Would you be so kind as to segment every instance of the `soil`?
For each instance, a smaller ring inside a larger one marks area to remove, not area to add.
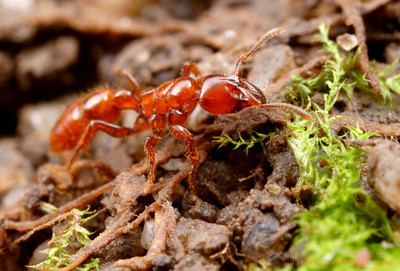
[[[196,195],[191,193],[186,182],[189,172],[184,143],[169,137],[165,138],[157,149],[157,181],[149,195],[141,195],[148,169],[143,147],[148,131],[118,140],[100,133],[70,171],[61,170],[71,153],[60,155],[49,152],[49,133],[67,104],[97,86],[111,86],[116,89],[129,88],[120,72],[126,70],[132,73],[143,88],[151,88],[178,76],[185,61],[198,63],[202,73],[231,74],[238,57],[264,33],[271,28],[279,26],[286,28],[286,33],[270,42],[243,66],[242,76],[261,89],[270,101],[283,101],[282,91],[294,74],[305,74],[325,58],[314,37],[321,22],[330,25],[333,38],[345,33],[354,33],[359,43],[365,43],[359,64],[374,89],[376,81],[368,64],[368,58],[389,64],[400,56],[399,2],[386,0],[357,1],[301,0],[268,1],[248,0],[166,0],[116,1],[112,0],[80,1],[33,0],[29,1],[2,0],[0,6],[0,199],[0,270],[26,270],[44,259],[41,253],[55,230],[73,208],[103,210],[88,226],[93,233],[91,242],[74,254],[65,270],[72,270],[91,258],[100,259],[100,270],[247,270],[250,263],[266,261],[275,267],[294,262],[290,247],[296,231],[295,214],[306,209],[310,193],[305,189],[296,187],[299,171],[295,158],[286,140],[288,114],[279,110],[248,108],[236,114],[214,116],[196,109],[185,125],[194,133],[201,164],[195,179]],[[363,128],[392,140],[373,141],[365,148],[370,152],[366,172],[372,190],[387,208],[400,212],[399,203],[395,199],[400,189],[399,168],[400,146],[395,141],[400,138],[400,97],[394,94],[391,108],[377,94],[356,91],[351,101],[344,96],[339,98],[332,113],[343,115],[332,128],[339,134],[343,126],[358,123]],[[233,150],[230,145],[219,148],[212,138],[222,134],[247,137],[254,131],[265,133],[274,132],[274,136],[244,153],[244,148]],[[136,114],[127,111],[119,122],[131,127]],[[59,208],[55,213],[45,213],[42,208],[44,201]],[[316,94],[312,97],[317,103],[322,101],[322,95]]]

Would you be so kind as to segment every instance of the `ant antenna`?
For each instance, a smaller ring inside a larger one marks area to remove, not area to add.
[[[141,90],[138,83],[135,78],[134,78],[130,72],[124,69],[122,72],[122,75],[124,75],[133,91],[134,94],[139,95],[140,95],[141,91]]]
[[[273,28],[264,34],[249,51],[245,54],[241,55],[236,64],[236,66],[234,71],[234,75],[238,77],[239,77],[240,73],[239,71],[241,64],[247,60],[250,57],[261,47],[262,43],[269,41],[272,38],[281,34],[286,31],[282,28]]]
[[[312,115],[301,108],[298,107],[291,104],[277,102],[273,102],[271,103],[267,103],[260,106],[267,109],[279,109],[291,112],[292,113],[296,114],[305,120],[310,121],[314,120]]]

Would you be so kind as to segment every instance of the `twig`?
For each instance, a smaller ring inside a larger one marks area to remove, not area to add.
[[[75,208],[79,208],[88,205],[92,202],[98,197],[108,191],[112,189],[113,183],[114,181],[103,185],[91,191],[68,203],[59,208],[57,213],[48,214],[36,220],[30,221],[17,221],[19,222],[11,221],[5,221],[3,224],[3,228],[7,230],[14,230],[22,232],[31,231],[29,230],[38,231],[35,228],[39,227],[41,229],[43,228],[43,224],[49,223],[51,221],[55,221],[60,217],[61,217],[66,213],[70,211]]]
[[[120,267],[128,267],[134,270],[148,270],[155,264],[157,256],[163,255],[166,250],[167,246],[168,227],[170,219],[174,219],[174,211],[170,203],[166,202],[160,209],[155,210],[154,229],[154,236],[150,247],[145,256],[139,257],[134,257],[129,259],[119,260],[113,265]]]
[[[374,73],[373,73],[369,64],[368,51],[366,43],[366,39],[365,28],[361,14],[360,10],[358,9],[353,0],[336,0],[336,3],[342,8],[343,12],[347,19],[347,23],[353,25],[358,40],[360,45],[360,53],[359,62],[361,70],[365,73],[366,77],[369,81],[370,85],[377,95],[381,95],[379,83],[377,78]]]

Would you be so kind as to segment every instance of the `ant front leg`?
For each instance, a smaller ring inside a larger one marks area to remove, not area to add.
[[[184,140],[187,145],[187,158],[190,160],[191,164],[191,169],[188,182],[191,192],[195,194],[195,188],[194,179],[197,172],[198,167],[199,163],[199,159],[194,144],[193,137],[194,136],[190,133],[191,132],[182,126],[178,125],[174,125],[169,128],[171,134],[176,138]]]
[[[197,77],[201,75],[201,73],[197,65],[193,63],[185,63],[182,69],[181,75],[182,77],[191,76]]]
[[[160,136],[156,135],[146,138],[144,148],[145,146],[145,151],[149,164],[149,171],[146,184],[144,189],[143,192],[144,194],[148,194],[155,181],[156,177],[156,172],[155,174],[156,168],[156,159],[155,150],[156,146],[160,140],[161,138]]]

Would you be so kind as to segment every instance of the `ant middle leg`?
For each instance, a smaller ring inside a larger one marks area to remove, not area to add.
[[[199,163],[199,160],[197,152],[194,145],[193,136],[185,127],[178,125],[174,125],[169,128],[171,134],[176,138],[184,140],[187,145],[187,151],[186,155],[189,160],[190,160],[191,164],[191,168],[188,182],[190,191],[195,194],[195,188],[194,179],[196,175]]]

